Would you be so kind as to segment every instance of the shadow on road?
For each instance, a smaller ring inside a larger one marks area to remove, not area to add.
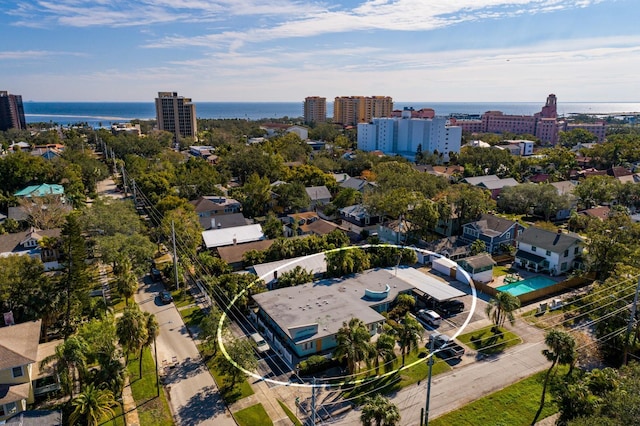
[[[208,419],[226,412],[226,408],[222,400],[214,387],[210,386],[205,388],[197,394],[192,397],[187,403],[178,410],[179,424],[185,426],[191,426],[199,424]]]
[[[165,374],[163,378],[163,383],[166,385],[174,384],[180,381],[197,375],[206,369],[202,362],[187,357],[183,362],[168,366],[165,367]]]

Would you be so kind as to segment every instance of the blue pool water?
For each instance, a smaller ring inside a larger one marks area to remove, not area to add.
[[[495,288],[499,291],[507,292],[514,296],[518,296],[527,293],[547,287],[557,283],[556,281],[544,276],[537,276],[502,286]]]

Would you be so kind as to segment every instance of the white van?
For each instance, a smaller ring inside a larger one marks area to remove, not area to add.
[[[432,310],[422,309],[418,313],[419,318],[420,318],[428,324],[434,327],[438,327],[441,323],[442,319],[440,315],[436,312]]]
[[[261,353],[267,352],[270,348],[270,347],[263,337],[258,333],[254,333],[250,335],[252,336],[251,337],[256,344],[257,346],[257,351]]]

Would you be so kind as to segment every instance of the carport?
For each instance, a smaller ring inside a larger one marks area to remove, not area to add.
[[[419,271],[413,268],[399,268],[397,272],[399,278],[413,286],[414,288],[413,292],[422,297],[428,296],[439,302],[441,302],[466,295],[467,294],[441,281],[434,277]]]

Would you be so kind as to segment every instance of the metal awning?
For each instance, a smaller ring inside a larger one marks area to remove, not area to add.
[[[522,250],[518,250],[515,255],[516,258],[519,258],[527,260],[537,264],[542,264],[542,262],[546,260],[544,257],[527,252]]]
[[[421,293],[427,295],[440,302],[463,296],[467,293],[465,293],[440,280],[433,276],[424,273],[412,268],[398,268],[397,273],[398,278],[399,278],[413,286],[418,294]]]

